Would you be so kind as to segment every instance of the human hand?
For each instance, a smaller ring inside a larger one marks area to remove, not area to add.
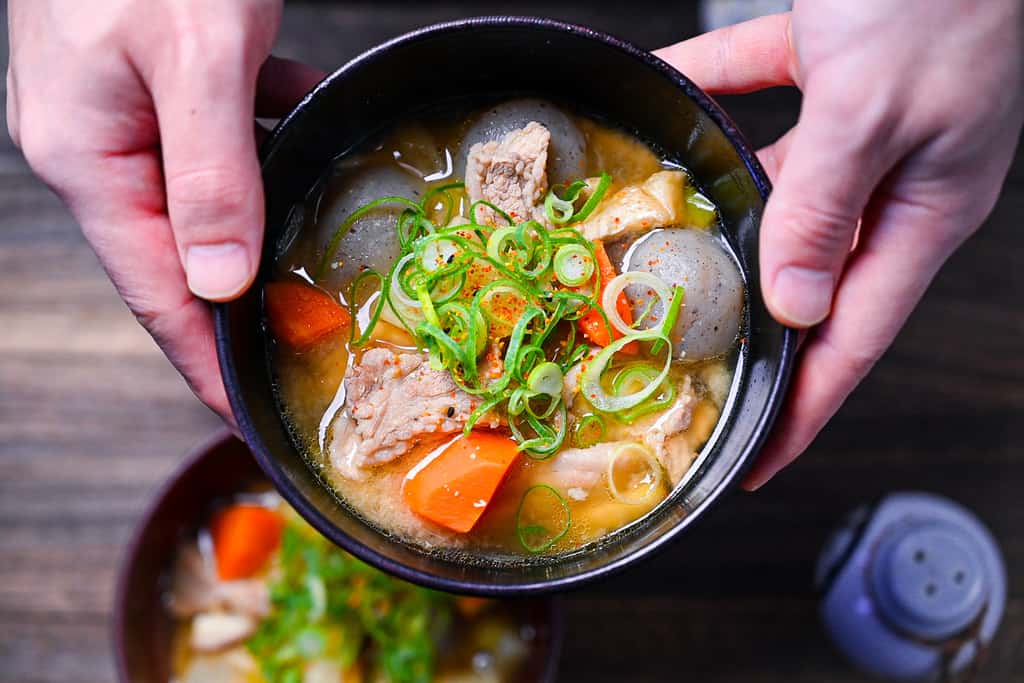
[[[777,85],[796,85],[804,92],[799,121],[787,134],[758,154],[775,187],[763,215],[760,240],[761,283],[767,305],[777,320],[796,328],[813,328],[806,337],[783,415],[744,486],[754,490],[802,453],[890,344],[942,264],[991,212],[1012,159],[1024,116],[1024,12],[1020,0],[908,0],[904,2],[827,0],[797,0],[791,13],[769,16],[706,34],[661,50],[659,54],[710,93],[743,93]]]
[[[210,308],[204,300],[227,301],[247,289],[257,269],[263,232],[263,194],[254,138],[254,116],[279,117],[323,75],[296,62],[267,58],[280,21],[281,0],[93,0],[12,0],[9,9],[10,54],[7,109],[9,131],[32,167],[69,207],[123,299],[180,371],[198,397],[233,425],[216,357]]]

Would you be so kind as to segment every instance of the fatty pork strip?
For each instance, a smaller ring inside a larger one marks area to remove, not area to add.
[[[609,433],[611,440],[586,448],[567,448],[557,454],[553,461],[551,484],[576,500],[585,499],[593,488],[604,483],[610,461],[619,447],[629,443],[642,443],[653,453],[664,469],[673,486],[680,481],[695,457],[682,434],[689,426],[698,400],[690,378],[686,376],[679,384],[674,402],[666,409],[640,419],[630,425],[615,426]],[[572,397],[578,390],[568,381],[573,374],[571,369],[567,376],[566,391]]]
[[[546,169],[551,136],[547,128],[536,122],[530,122],[526,127],[511,131],[501,140],[475,144],[470,149],[467,159],[465,183],[470,202],[485,200],[501,208],[517,223],[530,219],[546,223],[545,211],[540,204],[547,190],[548,183]],[[493,225],[503,225],[503,220],[487,207],[480,207],[477,214],[479,219]]]
[[[350,369],[345,378],[346,410],[334,420],[330,445],[330,461],[345,477],[362,480],[368,473],[366,469],[392,461],[407,452],[425,437],[446,435],[461,431],[478,404],[478,400],[457,388],[447,370],[431,370],[426,354],[394,351],[384,348],[374,348],[367,351],[356,365]],[[500,425],[498,418],[489,414],[478,421],[477,426],[494,428]]]

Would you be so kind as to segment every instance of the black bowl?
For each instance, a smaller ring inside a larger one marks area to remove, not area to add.
[[[587,552],[552,562],[515,566],[458,563],[421,552],[373,529],[344,507],[318,479],[294,445],[276,407],[261,324],[261,290],[272,266],[273,248],[265,247],[257,284],[239,300],[215,307],[217,346],[225,384],[241,432],[279,491],[311,524],[336,543],[370,563],[406,579],[448,591],[494,595],[534,593],[570,587],[620,569],[663,545],[699,518],[744,471],[762,445],[786,391],[796,340],[795,333],[778,324],[765,309],[758,282],[758,227],[770,185],[751,148],[723,111],[690,80],[656,57],[628,43],[583,27],[538,18],[486,17],[441,24],[408,34],[365,53],[326,78],[278,126],[260,150],[266,196],[266,245],[275,245],[293,204],[302,200],[334,157],[366,140],[410,109],[466,97],[530,94],[571,102],[577,109],[613,122],[635,133],[690,169],[721,210],[726,236],[740,263],[748,286],[746,337],[730,402],[695,474],[651,515]]]
[[[113,643],[116,667],[121,681],[125,683],[165,683],[171,679],[171,641],[173,623],[165,607],[164,597],[179,541],[193,535],[206,520],[211,504],[266,480],[245,444],[225,432],[213,437],[190,456],[160,489],[134,531],[121,565],[116,588],[113,624]],[[523,682],[554,681],[561,649],[563,626],[562,608],[558,600],[518,600],[509,607],[528,617],[538,628],[533,650],[520,678]]]

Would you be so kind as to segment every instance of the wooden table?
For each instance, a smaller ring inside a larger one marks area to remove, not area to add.
[[[571,595],[562,680],[834,683],[866,680],[835,654],[818,623],[811,579],[813,560],[830,528],[852,505],[895,489],[922,489],[948,494],[975,509],[1001,542],[1011,578],[1011,601],[981,681],[1024,681],[1024,362],[1020,355],[1024,333],[1024,157],[1019,153],[1001,200],[987,226],[952,258],[891,350],[800,462],[756,495],[736,495],[662,555],[610,581]],[[152,491],[187,451],[218,426],[216,420],[193,396],[119,300],[66,210],[31,174],[6,136],[0,143],[0,681],[112,681],[108,626],[115,568],[132,525]],[[508,10],[499,3],[443,2],[288,6],[278,50],[328,69],[382,39],[437,19]],[[653,47],[695,32],[694,8],[683,3],[667,15],[656,3],[634,0],[613,11],[597,4],[517,3],[516,12],[555,15],[608,30]],[[723,102],[756,144],[768,142],[794,122],[799,100],[792,92],[776,91]]]

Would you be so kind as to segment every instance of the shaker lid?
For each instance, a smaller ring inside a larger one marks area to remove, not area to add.
[[[979,614],[987,599],[988,588],[981,551],[970,535],[957,526],[944,520],[903,524],[884,538],[877,549],[871,572],[871,579],[880,615],[896,627],[918,637],[929,639],[948,638],[965,629]]]

